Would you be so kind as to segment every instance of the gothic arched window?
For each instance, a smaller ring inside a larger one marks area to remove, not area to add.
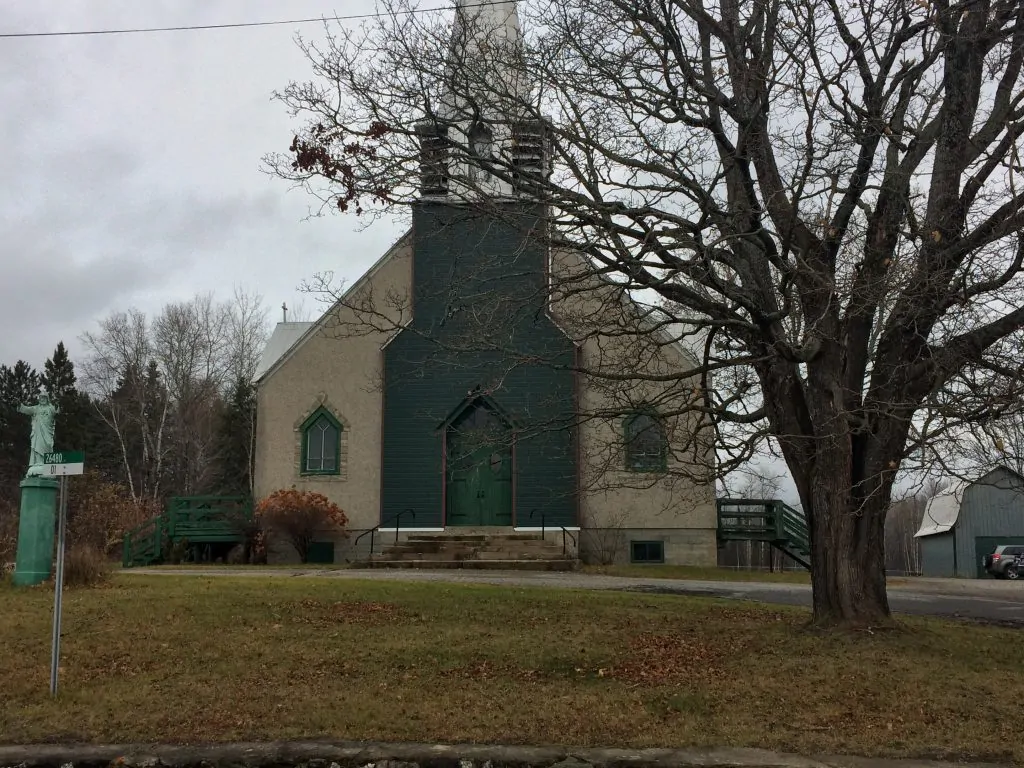
[[[302,426],[302,456],[301,473],[306,474],[340,474],[340,463],[341,425],[327,410],[320,408]]]
[[[667,440],[663,420],[652,412],[644,411],[629,415],[625,420],[624,427],[626,468],[631,471],[644,472],[665,471],[667,467]]]

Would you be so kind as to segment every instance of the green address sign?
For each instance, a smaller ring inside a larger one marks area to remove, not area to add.
[[[84,451],[64,451],[60,452],[44,453],[44,465],[57,464],[83,464],[85,459]]]

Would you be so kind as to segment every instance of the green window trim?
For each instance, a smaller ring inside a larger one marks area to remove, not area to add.
[[[630,540],[630,562],[636,564],[664,564],[665,560],[664,553],[664,541],[646,541]]]
[[[627,471],[638,472],[667,472],[668,448],[665,427],[662,419],[654,411],[642,410],[626,416],[623,423],[625,467]]]
[[[309,416],[301,426],[301,452],[300,475],[305,476],[330,475],[339,475],[341,471],[341,438],[343,427],[336,417],[325,408],[320,407]]]

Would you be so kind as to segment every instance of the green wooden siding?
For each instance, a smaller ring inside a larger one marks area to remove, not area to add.
[[[576,525],[576,457],[571,427],[575,405],[574,346],[544,312],[546,250],[528,234],[539,226],[539,207],[515,204],[516,222],[443,203],[420,202],[413,210],[413,322],[384,349],[383,475],[381,521],[387,526],[406,507],[416,510],[415,521],[403,520],[403,525],[434,527],[444,524],[446,473],[442,456],[448,417],[483,392],[510,420],[514,436],[513,514],[516,525],[531,525],[527,517],[532,509],[544,510],[547,525]],[[531,523],[539,524],[540,512]]]

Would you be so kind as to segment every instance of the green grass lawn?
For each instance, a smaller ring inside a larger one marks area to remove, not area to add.
[[[1021,634],[1007,629],[907,619],[903,631],[823,636],[804,629],[807,612],[706,599],[527,588],[343,580],[118,576],[108,588],[66,592],[61,695],[53,702],[47,692],[52,591],[0,588],[0,739],[7,741],[185,742],[330,737],[345,739],[629,746],[733,745],[766,747],[803,752],[954,756],[1001,760],[1024,759],[1019,712],[1006,702],[1024,700],[1024,645]]]

